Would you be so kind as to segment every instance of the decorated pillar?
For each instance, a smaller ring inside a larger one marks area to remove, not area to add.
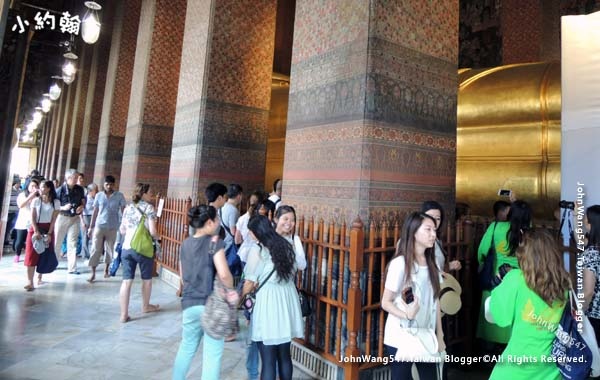
[[[121,173],[120,187],[123,192],[131,192],[137,182],[150,183],[154,191],[165,193],[167,188],[178,86],[184,23],[174,21],[182,18],[186,13],[186,0],[150,0],[142,2],[129,104]]]
[[[263,187],[268,116],[270,98],[276,11],[276,2],[272,0],[253,2],[243,2],[231,0],[207,1],[188,1],[179,84],[169,179],[168,196],[179,197],[201,194],[208,183],[218,181],[227,184],[235,182],[241,184],[248,191]]]
[[[100,120],[93,178],[96,183],[102,183],[105,175],[114,175],[118,182],[120,177],[130,95],[140,16],[141,0],[127,0],[117,2],[113,24],[106,74],[101,116]],[[101,54],[108,51],[106,48]]]
[[[414,0],[401,2],[349,0],[342,2],[328,0],[318,3],[300,0],[296,4],[295,23],[283,182],[283,201],[297,207],[299,214],[350,221],[359,214],[363,220],[388,216],[403,216],[410,211],[417,210],[424,200],[436,200],[453,210],[455,181],[458,36],[458,0],[448,0],[432,3]]]

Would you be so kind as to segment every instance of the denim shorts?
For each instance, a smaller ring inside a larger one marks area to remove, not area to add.
[[[123,249],[122,252],[121,257],[123,268],[123,280],[130,280],[134,279],[135,275],[136,266],[139,264],[141,275],[142,280],[152,280],[153,259],[138,254],[135,250],[131,249]]]

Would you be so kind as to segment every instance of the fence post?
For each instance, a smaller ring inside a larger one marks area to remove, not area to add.
[[[362,298],[362,292],[360,288],[360,274],[363,268],[364,238],[363,223],[358,216],[352,224],[350,235],[349,270],[350,270],[350,286],[348,291],[347,310],[347,320],[348,342],[345,352],[345,357],[351,357],[356,358],[361,354],[357,340],[359,332],[361,328]],[[352,360],[347,360],[344,364],[344,378],[347,380],[359,380],[359,375],[360,363],[357,363]]]

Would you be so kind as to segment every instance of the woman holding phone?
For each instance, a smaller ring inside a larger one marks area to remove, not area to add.
[[[411,368],[415,363],[421,379],[438,379],[438,366],[434,359],[445,349],[441,319],[439,299],[441,277],[436,262],[433,248],[436,240],[436,222],[431,216],[418,212],[409,215],[404,224],[401,239],[398,244],[396,253],[388,266],[385,287],[381,302],[382,309],[388,312],[384,333],[384,343],[389,353],[396,356],[391,366],[392,379],[411,379]],[[434,334],[433,340],[425,341],[427,333]]]

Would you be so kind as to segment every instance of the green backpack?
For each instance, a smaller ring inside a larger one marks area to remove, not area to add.
[[[138,208],[140,207],[135,206],[142,216],[140,221],[136,228],[130,244],[132,249],[141,255],[149,258],[153,258],[154,254],[154,248],[152,236],[148,230],[145,225],[146,215]]]

